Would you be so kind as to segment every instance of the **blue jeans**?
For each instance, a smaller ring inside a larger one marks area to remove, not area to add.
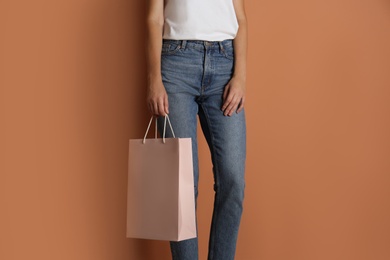
[[[186,41],[180,40],[163,40],[161,59],[161,70],[163,82],[168,95],[169,107],[169,115],[176,137],[192,137],[194,179],[195,185],[194,190],[196,199],[198,194],[198,179],[199,175],[198,164],[197,133],[197,116],[199,116],[202,130],[210,149],[213,167],[215,198],[209,242],[208,260],[227,260],[234,259],[237,238],[243,206],[245,182],[244,178],[246,151],[246,127],[244,110],[231,116],[224,116],[221,109],[223,101],[222,97],[224,88],[232,77],[234,61],[234,51],[232,39],[219,42],[213,42],[190,40]],[[194,238],[178,242],[170,242],[173,260],[198,260],[198,239]],[[163,122],[163,116],[158,119],[160,132]],[[167,130],[167,135],[169,138],[171,133]]]

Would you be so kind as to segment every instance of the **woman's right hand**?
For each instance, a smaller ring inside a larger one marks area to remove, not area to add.
[[[169,113],[168,106],[168,96],[161,80],[159,80],[155,82],[150,82],[148,87],[147,94],[147,101],[148,107],[152,115],[159,116],[164,116],[168,114]]]

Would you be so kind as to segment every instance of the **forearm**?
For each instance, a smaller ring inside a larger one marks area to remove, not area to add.
[[[239,26],[236,36],[234,40],[234,61],[235,59],[233,77],[236,78],[245,83],[246,77],[246,71],[247,49],[247,22],[245,10],[244,0],[233,0],[234,5],[237,19]]]
[[[148,25],[147,54],[147,72],[148,80],[152,81],[157,80],[161,80],[161,58],[162,36],[162,30],[163,26],[162,23],[148,18],[147,27]]]
[[[236,36],[233,42],[234,44],[234,61],[235,59],[234,68],[234,72],[233,77],[239,78],[243,80],[246,80],[246,71],[247,49],[247,23],[246,18],[243,18],[239,19],[239,28]]]
[[[149,0],[149,6],[147,20],[147,51],[147,77],[148,81],[147,88],[147,103],[151,113],[156,116],[160,115],[160,117],[169,113],[168,106],[168,97],[162,81],[161,70],[161,58],[162,40],[162,36],[164,21],[164,0]]]

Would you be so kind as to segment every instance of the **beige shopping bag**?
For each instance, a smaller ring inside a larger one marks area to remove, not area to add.
[[[127,213],[127,237],[160,240],[179,241],[196,237],[195,205],[192,152],[191,138],[165,138],[166,125],[167,119],[173,134],[173,130],[168,117],[166,115],[164,126],[163,138],[157,138],[157,121],[156,124],[156,135],[154,139],[146,139],[153,117],[150,120],[144,139],[129,139],[128,182]]]

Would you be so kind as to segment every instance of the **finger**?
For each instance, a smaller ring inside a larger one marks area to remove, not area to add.
[[[226,86],[223,93],[223,100],[225,104],[226,100],[226,99],[229,93],[230,85],[226,85]]]
[[[164,109],[166,114],[169,114],[169,108],[168,97],[166,94],[164,97]]]
[[[234,107],[235,106],[236,106],[238,102],[237,103],[237,99],[236,97],[232,97],[231,101],[229,103],[224,112],[225,116],[226,114],[227,116]]]
[[[146,104],[148,105],[148,108],[151,114],[153,115],[154,114],[153,109],[153,105],[150,103]]]
[[[235,98],[234,100],[228,108],[227,111],[227,113],[230,117],[234,112],[235,111],[236,111],[239,104],[240,99],[239,98]]]
[[[241,101],[237,110],[237,113],[241,112],[244,107],[245,99],[245,97],[242,97]]]
[[[153,109],[153,113],[154,115],[158,115],[158,103],[155,101],[154,100],[152,105]]]
[[[229,94],[226,98],[222,107],[222,111],[225,111],[230,104],[233,100],[234,99],[234,95],[233,93],[229,93]]]
[[[227,107],[228,108],[231,104],[232,100],[228,98],[223,105],[222,110],[226,116]]]
[[[162,98],[160,98],[158,102],[158,111],[159,115],[164,116],[166,115],[164,107],[164,99]]]

